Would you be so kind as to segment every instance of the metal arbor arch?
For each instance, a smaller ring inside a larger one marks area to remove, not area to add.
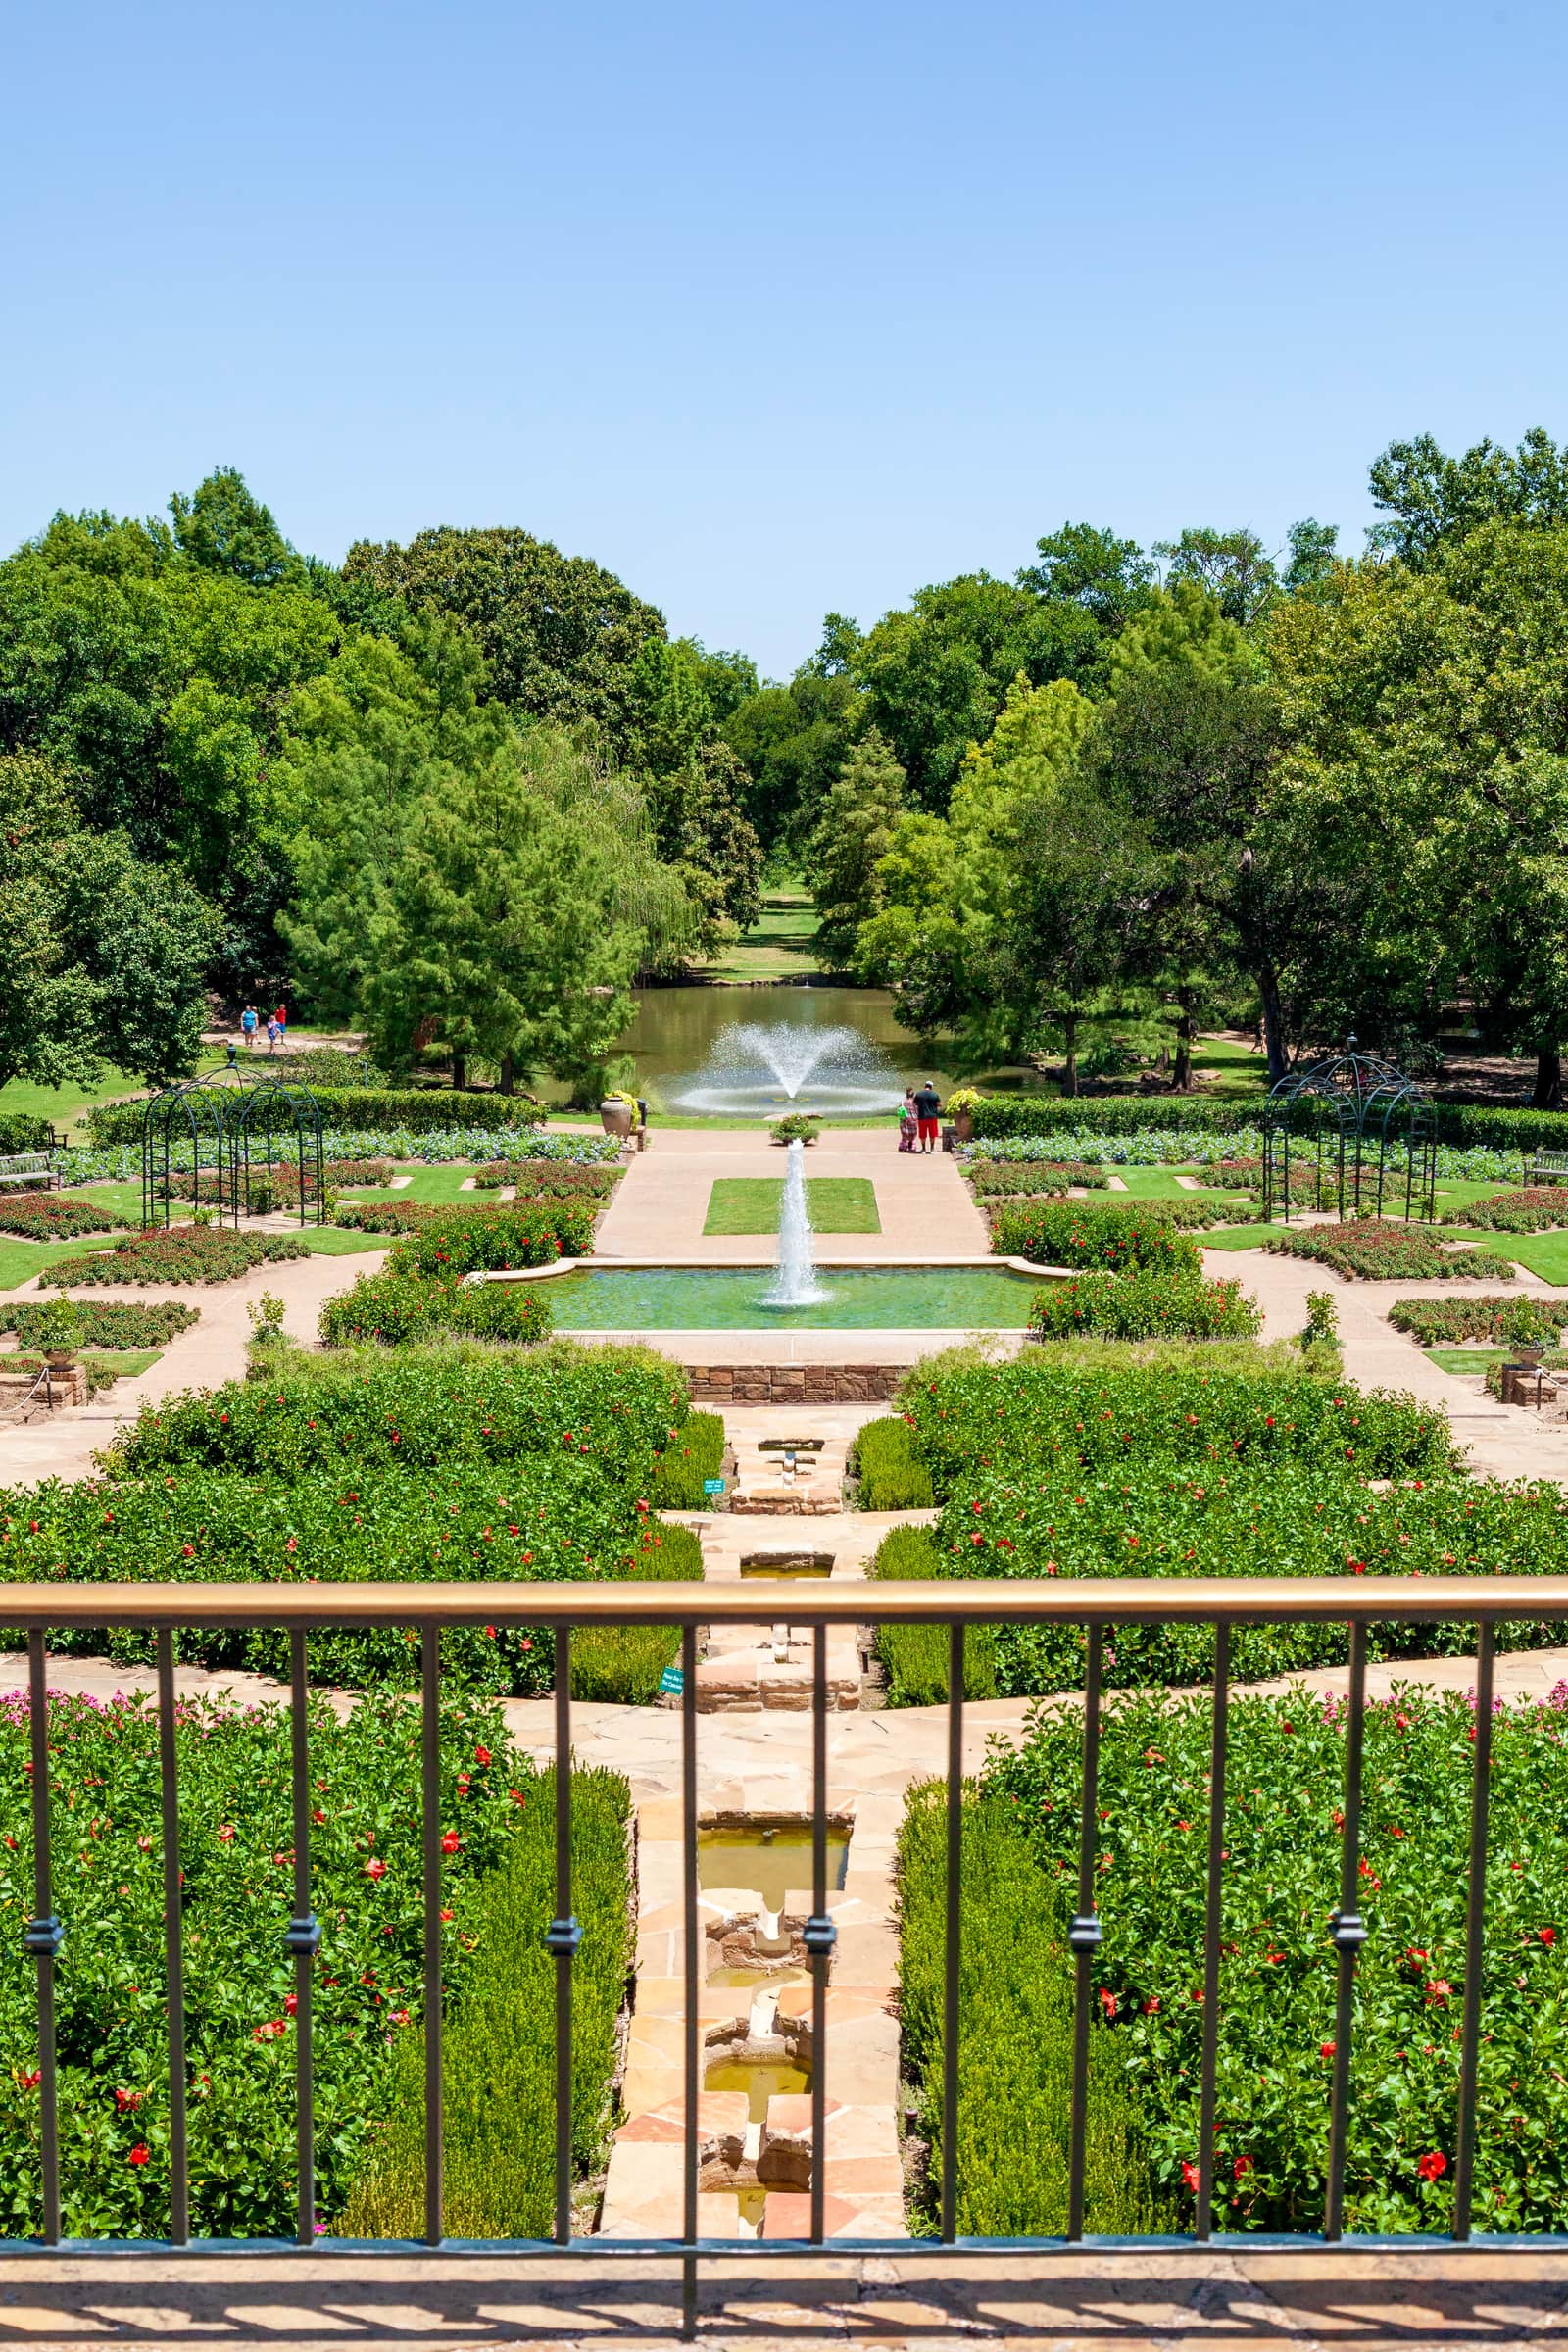
[[[172,1223],[175,1149],[189,1139],[192,1154],[192,1209],[207,1207],[235,1227],[249,1208],[253,1179],[264,1171],[270,1178],[292,1163],[296,1171],[299,1224],[325,1222],[324,1150],[321,1111],[312,1090],[267,1073],[254,1076],[231,1065],[166,1090],[149,1101],[142,1120],[142,1224]]]
[[[1308,1196],[1300,1204],[1346,1216],[1383,1216],[1391,1177],[1396,1198],[1402,1173],[1405,1220],[1432,1223],[1436,1216],[1436,1119],[1432,1102],[1421,1085],[1383,1057],[1360,1052],[1352,1035],[1345,1054],[1319,1061],[1283,1079],[1270,1091],[1262,1112],[1263,1157],[1262,1216],[1268,1222],[1278,1213],[1288,1224],[1298,1194]],[[1302,1184],[1301,1170],[1310,1170],[1310,1182]]]

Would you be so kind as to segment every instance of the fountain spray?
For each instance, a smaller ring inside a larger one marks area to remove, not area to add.
[[[816,1304],[828,1296],[816,1281],[811,1230],[804,1169],[804,1145],[798,1139],[788,1146],[780,1223],[778,1254],[773,1285],[763,1296],[763,1305],[785,1308]]]

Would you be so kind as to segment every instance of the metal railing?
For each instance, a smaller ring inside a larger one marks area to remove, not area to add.
[[[824,2237],[827,1983],[836,1936],[827,1888],[827,1630],[831,1625],[940,1624],[950,1633],[940,2235],[898,2242],[901,2256],[1200,2247],[1211,2239],[1231,1630],[1240,1623],[1339,1623],[1349,1631],[1341,1899],[1330,1926],[1337,1956],[1337,2003],[1324,2230],[1319,2234],[1237,2235],[1237,2243],[1330,2250],[1343,2241],[1356,1964],[1368,1932],[1357,1905],[1368,1628],[1383,1622],[1473,1622],[1477,1629],[1476,1698],[1452,2233],[1354,2238],[1359,2248],[1563,2247],[1564,2236],[1484,2237],[1472,2230],[1495,1629],[1501,1619],[1568,1619],[1568,1578],[1454,1577],[1442,1580],[1121,1580],[1052,1582],[591,1585],[363,1585],[344,1590],[228,1586],[12,1586],[0,1605],[7,1624],[27,1629],[34,1849],[34,1904],[23,1940],[37,1964],[43,2236],[3,2251],[62,2251],[54,1970],[68,1928],[53,1911],[46,1639],[50,1627],[124,1626],[156,1633],[171,2103],[172,2251],[246,2252],[666,2255],[682,2261],[686,2328],[694,2328],[699,2261],[736,2255],[739,2241],[699,2237],[699,2100],[704,1936],[700,1934],[697,1648],[701,1625],[788,1623],[812,1629],[812,1910],[804,1932],[812,1981],[812,2152],[808,2237],[746,2241],[746,2259],[890,2252],[888,2238]],[[443,2233],[439,1652],[442,1629],[484,1622],[551,1626],[556,1639],[555,1743],[558,1760],[571,1752],[570,1642],[572,1627],[657,1623],[680,1630],[685,2003],[682,2234],[677,2238],[601,2238],[572,2231],[571,1969],[583,1934],[572,1912],[570,1771],[555,1773],[555,1908],[540,1936],[556,1960],[555,2219],[548,2240],[453,2240]],[[956,2232],[965,1633],[970,1624],[1071,1623],[1086,1632],[1083,1712],[1081,1828],[1076,1908],[1066,1934],[1075,1968],[1067,2230],[1063,2238],[971,2239]],[[297,2233],[295,2240],[190,2238],[173,1633],[177,1627],[281,1626],[289,1631],[293,1848],[292,1913],[277,1929],[295,1962]],[[425,2230],[422,2243],[316,2236],[312,2038],[313,1965],[323,1932],[312,1909],[307,1634],[343,1626],[416,1628],[420,1637],[422,1916],[425,2032]],[[1103,1936],[1094,1895],[1105,1630],[1130,1622],[1191,1623],[1214,1628],[1198,2187],[1193,2233],[1157,2239],[1084,2237],[1092,1966]],[[126,2241],[72,2241],[71,2253],[126,2249]]]

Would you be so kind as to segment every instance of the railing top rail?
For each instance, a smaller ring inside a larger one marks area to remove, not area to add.
[[[206,1625],[376,1625],[519,1623],[820,1624],[1178,1621],[1386,1622],[1568,1617],[1568,1577],[1458,1576],[1276,1579],[949,1579],[921,1581],[754,1579],[702,1582],[368,1582],[344,1585],[225,1583],[22,1583],[0,1588],[0,1624],[15,1627]]]

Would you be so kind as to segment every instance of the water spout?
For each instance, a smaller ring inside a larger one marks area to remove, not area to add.
[[[713,1115],[775,1115],[785,1107],[842,1115],[863,1115],[890,1109],[899,1100],[898,1077],[886,1055],[858,1031],[845,1025],[819,1025],[808,1017],[793,1021],[736,1024],[726,1028],[715,1042],[707,1063],[672,1101],[678,1109]]]
[[[787,1308],[816,1304],[829,1296],[816,1281],[812,1236],[804,1170],[804,1145],[797,1140],[789,1145],[781,1211],[778,1253],[774,1283],[761,1301],[766,1306]]]

